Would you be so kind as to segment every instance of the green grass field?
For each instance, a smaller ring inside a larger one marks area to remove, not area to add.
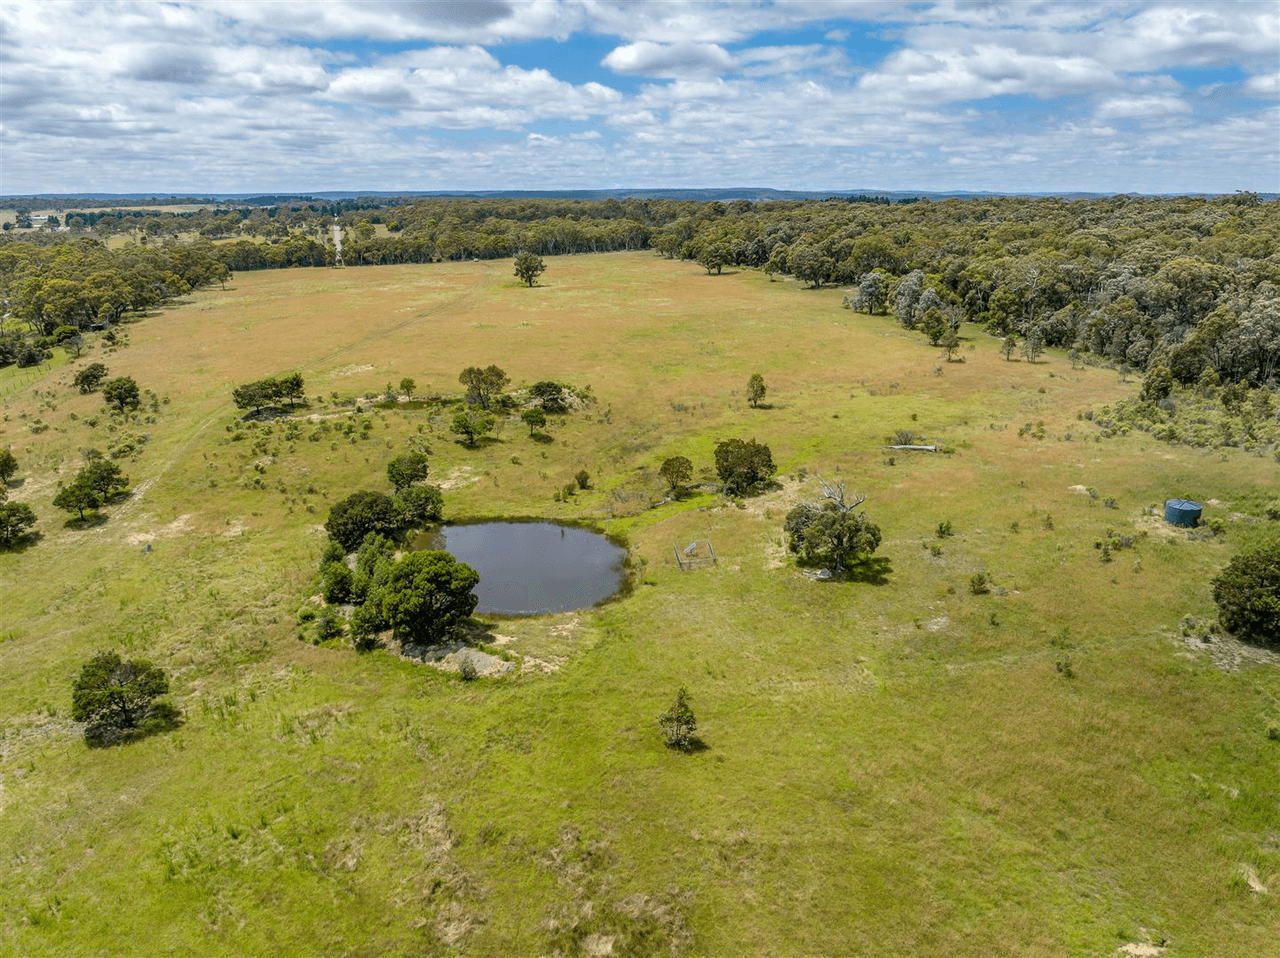
[[[1263,956],[1280,939],[1280,740],[1280,658],[1256,654],[1236,670],[1220,667],[1232,646],[1183,637],[1184,616],[1213,617],[1209,582],[1235,551],[1271,532],[1260,506],[1274,496],[1278,468],[1272,456],[1164,445],[1142,434],[1099,441],[1081,414],[1137,388],[1051,353],[1037,364],[1003,361],[996,341],[966,326],[962,363],[950,363],[891,319],[842,311],[839,290],[809,290],[750,271],[717,276],[645,253],[552,258],[538,288],[521,287],[508,262],[249,273],[130,326],[128,347],[85,355],[155,392],[156,408],[121,426],[69,385],[76,366],[0,372],[1,439],[22,465],[10,497],[37,510],[41,540],[0,557],[0,953],[19,955],[785,955],[1110,956],[1127,943],[1167,945],[1167,956]],[[467,682],[392,654],[299,642],[297,612],[312,592],[328,507],[359,487],[386,490],[385,463],[424,438],[451,517],[534,515],[591,520],[629,540],[636,583],[631,595],[595,610],[533,619],[487,619],[491,642],[522,664],[515,676]],[[597,404],[552,422],[542,444],[515,418],[475,451],[453,442],[446,413],[430,408],[351,411],[342,401],[414,377],[418,394],[457,396],[463,366],[500,364],[519,388],[548,377],[592,389]],[[70,683],[97,649],[148,657],[169,670],[184,727],[120,748],[88,749],[70,715]],[[814,582],[784,553],[781,520],[795,502],[821,496],[817,474],[857,490],[884,532],[882,581]],[[678,453],[709,470],[716,440],[735,437],[769,443],[780,472],[777,489],[738,505],[706,493],[662,506],[658,464]],[[135,493],[90,528],[72,528],[50,501],[89,447],[104,449],[125,432],[147,437],[122,464]],[[293,419],[237,428],[234,384],[300,370],[313,402]],[[707,749],[684,755],[663,748],[655,718],[687,684]],[[1227,534],[1201,539],[1165,526],[1148,508],[1181,496],[1204,500]],[[681,573],[671,549],[703,536],[715,543],[719,567]],[[1109,531],[1147,536],[1106,563],[1094,543]],[[951,450],[935,454],[886,451],[898,429]],[[744,387],[754,371],[767,380],[769,409],[748,409]],[[583,467],[593,487],[561,503],[551,497]],[[974,574],[987,573],[996,593],[971,595]]]

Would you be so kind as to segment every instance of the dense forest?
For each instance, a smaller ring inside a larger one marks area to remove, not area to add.
[[[846,287],[845,305],[863,312],[890,313],[906,327],[923,329],[937,343],[940,330],[971,322],[1037,349],[1059,347],[1136,372],[1159,368],[1186,385],[1208,376],[1223,382],[1274,387],[1280,360],[1280,205],[1247,192],[1215,198],[1146,198],[1127,196],[1081,200],[1002,198],[888,203],[876,197],[834,198],[826,201],[706,202],[665,200],[471,199],[300,201],[184,211],[101,209],[66,212],[63,222],[5,232],[0,245],[0,290],[8,317],[0,346],[0,364],[32,359],[34,349],[49,349],[56,331],[100,326],[227,277],[232,270],[334,265],[333,226],[342,231],[345,266],[508,258],[525,249],[541,256],[646,249],[719,273],[728,268],[751,268],[794,277],[809,285]]]

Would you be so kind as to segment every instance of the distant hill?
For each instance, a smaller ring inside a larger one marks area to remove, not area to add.
[[[620,200],[629,198],[695,201],[729,201],[812,200],[853,197],[882,199],[891,202],[926,199],[933,200],[1003,197],[1058,197],[1069,200],[1101,198],[1118,194],[1081,192],[891,191],[861,188],[857,189],[817,191],[783,190],[762,187],[696,188],[644,188],[580,190],[404,191],[341,190],[298,193],[95,193],[68,193],[1,196],[0,204],[109,202],[160,205],[236,203],[253,206],[273,206],[281,203],[327,201],[361,198],[447,198]],[[1268,202],[1280,199],[1280,193],[1259,193],[1260,198]],[[1220,194],[1200,193],[1196,194],[1150,194],[1209,196]]]

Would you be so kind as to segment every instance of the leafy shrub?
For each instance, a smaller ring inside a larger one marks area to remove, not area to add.
[[[566,399],[564,386],[553,381],[541,381],[530,387],[529,393],[531,397],[539,402],[543,411],[549,414],[562,414],[568,411],[568,405]]]
[[[350,619],[350,630],[354,646],[359,651],[367,651],[377,647],[379,634],[390,627],[383,613],[383,590],[381,586],[370,586],[363,603],[356,607]]]
[[[331,609],[326,608],[319,613],[315,620],[315,630],[317,638],[323,641],[338,637],[343,633],[342,618]]]
[[[329,562],[321,569],[322,583],[322,593],[326,602],[337,604],[343,604],[351,601],[354,597],[354,575],[343,561]]]
[[[1214,600],[1218,607],[1222,627],[1239,638],[1267,645],[1280,645],[1280,544],[1271,544],[1250,552],[1236,555],[1212,584]]]
[[[401,490],[395,497],[395,502],[400,514],[401,524],[407,527],[416,527],[439,521],[443,514],[443,496],[439,487],[428,485],[414,485]]]

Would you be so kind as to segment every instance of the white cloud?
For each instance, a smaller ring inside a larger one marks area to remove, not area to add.
[[[863,92],[883,98],[888,101],[941,102],[976,100],[1005,95],[1032,95],[1042,98],[1081,94],[1120,86],[1120,79],[1114,72],[1086,57],[1027,54],[1013,48],[985,42],[964,51],[932,51],[905,50],[893,54],[875,69],[864,75],[858,83]]]
[[[771,46],[749,47],[733,54],[716,44],[688,43],[662,44],[646,41],[639,41],[613,49],[602,61],[602,65],[621,75],[636,75],[665,78],[679,78],[736,74],[759,77],[815,70],[831,72],[848,72],[850,64],[842,51],[817,44],[794,46]]]
[[[602,60],[602,65],[621,75],[639,75],[665,77],[681,77],[724,73],[732,67],[732,58],[723,48],[715,44],[697,43],[660,44],[645,40],[615,48]]]
[[[57,2],[0,0],[0,192],[107,189],[499,188],[505,186],[704,185],[731,181],[813,189],[893,187],[999,189],[1275,189],[1280,118],[1264,101],[1280,96],[1280,22],[1274,3],[937,3],[921,6],[848,0],[616,3],[599,0],[494,0],[414,3],[308,2]],[[893,45],[884,59],[859,73],[835,44],[870,30]],[[1183,69],[1240,67],[1249,77],[1187,93],[1177,79]],[[614,44],[603,64],[567,62],[584,32]],[[561,39],[556,59],[531,60],[533,46],[505,55],[504,42]],[[830,42],[786,44],[787,30],[816,27]],[[608,71],[656,81],[611,85]]]
[[[1253,96],[1267,98],[1273,98],[1280,97],[1280,71],[1252,76],[1244,83],[1243,88],[1247,93]]]
[[[1097,117],[1104,120],[1125,118],[1144,119],[1186,115],[1192,112],[1191,106],[1185,101],[1173,96],[1120,96],[1107,99],[1100,104],[1096,112]]]

